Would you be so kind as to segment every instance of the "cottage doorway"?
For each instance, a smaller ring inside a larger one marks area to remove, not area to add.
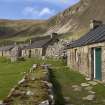
[[[94,48],[92,48],[91,51],[91,78],[93,81],[94,77]]]
[[[102,66],[101,59],[102,61],[101,54],[101,48],[96,48],[92,49],[92,66],[93,78],[97,80],[101,80],[102,79],[102,75],[101,64]]]

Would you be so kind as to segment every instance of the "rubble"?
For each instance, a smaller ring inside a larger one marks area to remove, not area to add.
[[[26,105],[27,102],[30,102],[31,101],[31,103],[33,103],[33,105],[35,104],[36,105],[37,104],[38,105],[39,102],[39,105],[54,105],[55,104],[55,100],[54,101],[53,84],[50,81],[49,69],[48,68],[49,68],[48,65],[46,66],[45,64],[43,69],[41,65],[36,67],[36,65],[35,65],[35,69],[34,72],[33,71],[29,71],[28,73],[27,72],[24,75],[23,79],[18,82],[17,86],[15,86],[14,88],[12,88],[8,96],[7,97],[6,99],[4,99],[4,101],[0,103],[3,103],[4,105],[15,105],[15,104],[12,104],[12,101],[13,103],[15,102],[15,100],[17,100],[18,99],[18,102],[17,105],[20,105],[23,100],[24,104],[21,105]],[[39,71],[39,73],[41,72],[42,74],[37,76],[41,76],[41,77],[37,77],[36,74],[35,74],[36,72],[35,71],[37,71],[38,74],[38,71],[37,70],[41,70],[41,71]],[[39,97],[42,94],[42,96],[41,96],[41,100],[38,99],[38,101],[35,100],[36,98],[35,97]],[[37,93],[39,89],[39,86],[41,90],[40,91],[43,91],[42,93],[39,92],[40,94]],[[35,83],[37,83],[38,86],[35,86]],[[39,67],[40,69],[37,69],[37,67]],[[45,100],[45,98],[47,99]],[[42,99],[44,100],[42,101]],[[41,103],[40,101],[42,101]],[[2,105],[2,104],[0,104],[0,105]],[[40,81],[40,84],[39,84]],[[20,100],[20,101],[19,101]],[[20,103],[19,103],[20,102]],[[25,103],[26,102],[26,103]]]

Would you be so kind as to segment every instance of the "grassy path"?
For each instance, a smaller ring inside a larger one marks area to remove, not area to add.
[[[43,79],[47,77],[47,73],[48,73],[46,70],[41,67],[39,67],[36,69],[35,70],[32,74],[31,72],[27,74],[27,79],[24,79],[26,80],[22,83],[17,85],[15,88],[14,92],[12,92],[9,98],[5,99],[5,104],[8,105],[6,104],[11,105],[38,105],[42,102],[48,99],[48,87],[44,81],[43,83]],[[34,80],[32,79],[35,78]],[[18,92],[18,96],[17,94]]]
[[[58,64],[55,60],[55,66],[53,61],[53,67],[51,71],[52,81],[54,85],[55,96],[56,100],[56,105],[65,105],[64,98],[65,97],[66,97],[70,100],[68,100],[69,104],[78,105],[105,105],[105,86],[102,84],[96,83],[98,84],[94,86],[92,85],[88,86],[93,88],[90,90],[95,92],[95,97],[92,101],[84,100],[83,101],[83,97],[85,97],[91,94],[86,89],[86,87],[82,87],[81,84],[82,83],[87,83],[90,81],[86,81],[84,76],[77,72],[73,71],[66,67],[64,63],[62,61],[58,61]],[[79,91],[74,91],[73,86],[77,86],[81,87],[81,90]]]
[[[96,92],[95,93],[95,97],[94,100],[91,101],[83,100],[83,97],[85,97],[90,94],[89,93],[85,88],[81,87],[81,82],[82,83],[88,83],[88,81],[86,81],[84,76],[77,72],[73,71],[66,67],[66,64],[61,60],[53,60],[51,59],[43,61],[42,60],[34,59],[28,59],[23,62],[24,61],[14,63],[10,63],[8,60],[0,58],[0,100],[7,96],[11,88],[21,79],[23,75],[22,73],[27,70],[31,67],[33,63],[45,63],[50,64],[52,65],[51,76],[51,81],[53,82],[55,95],[56,103],[56,105],[63,105],[65,104],[64,100],[64,96],[65,97],[69,98],[69,103],[75,105],[105,105],[105,86],[102,84],[98,84],[94,86],[90,85],[92,87],[92,91]],[[73,86],[73,85],[76,85],[82,88],[81,89],[81,91],[74,91]]]
[[[40,62],[40,61],[33,59],[27,59],[27,60],[14,63],[12,63],[8,60],[4,58],[0,58],[0,100],[4,99],[8,94],[12,87],[17,84],[18,81],[22,78],[23,74],[23,72],[27,71],[25,70],[29,70],[29,68],[33,65],[31,64],[38,62],[36,63]]]

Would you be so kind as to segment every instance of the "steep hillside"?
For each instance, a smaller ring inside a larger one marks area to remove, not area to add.
[[[49,21],[49,25],[50,27],[48,33],[55,31],[59,33],[61,33],[72,32],[77,34],[77,33],[81,34],[86,32],[89,28],[89,26],[90,20],[94,19],[101,20],[104,22],[105,22],[105,0],[80,0],[80,2],[73,6],[65,10],[64,12],[60,13],[57,15],[48,20]]]

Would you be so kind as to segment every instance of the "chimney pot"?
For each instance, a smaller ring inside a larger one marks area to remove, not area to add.
[[[102,21],[95,20],[91,20],[90,23],[90,29],[94,29],[100,26],[101,24],[102,26]]]
[[[52,33],[51,36],[51,38],[55,38],[58,34],[56,33]]]

